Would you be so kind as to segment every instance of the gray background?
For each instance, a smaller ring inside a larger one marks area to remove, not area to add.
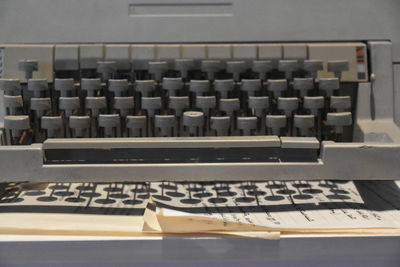
[[[368,40],[391,40],[394,46],[393,61],[400,61],[400,0],[337,0],[333,1],[323,0],[159,0],[109,0],[0,0],[0,43],[31,43],[118,42],[245,42],[266,41],[270,42],[287,41],[329,41]],[[128,5],[137,3],[155,4],[155,10],[162,16],[130,16],[131,10]],[[174,6],[156,6],[161,3],[174,3],[180,16],[173,16]],[[220,15],[207,13],[208,10],[213,10],[213,5],[226,13]],[[218,6],[217,3],[225,3],[225,7]],[[181,2],[185,6],[178,6]],[[191,8],[190,3],[195,4]]]

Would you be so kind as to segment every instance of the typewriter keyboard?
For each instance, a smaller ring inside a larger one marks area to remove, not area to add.
[[[4,91],[4,101],[5,113],[4,123],[6,144],[22,144],[39,143],[49,138],[151,137],[218,136],[244,136],[265,135],[315,137],[320,140],[351,141],[357,88],[356,83],[342,82],[342,73],[349,69],[349,62],[345,60],[333,60],[327,62],[327,67],[333,78],[318,78],[317,73],[323,69],[323,61],[314,59],[298,60],[283,59],[279,60],[224,60],[214,59],[200,60],[179,58],[174,60],[151,60],[143,63],[137,68],[122,71],[121,62],[114,60],[96,61],[97,68],[81,70],[77,72],[65,71],[55,71],[54,83],[49,83],[46,79],[32,78],[32,73],[38,70],[38,62],[34,60],[22,60],[18,62],[19,70],[26,74],[27,84],[17,79],[0,79],[0,89]]]

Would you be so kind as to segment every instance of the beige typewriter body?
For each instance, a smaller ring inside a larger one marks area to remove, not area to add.
[[[172,180],[179,181],[333,179],[398,179],[400,175],[400,36],[399,2],[393,0],[316,1],[276,0],[149,1],[47,0],[26,1],[3,0],[0,4],[0,181],[43,181],[47,182],[98,181],[149,181]]]

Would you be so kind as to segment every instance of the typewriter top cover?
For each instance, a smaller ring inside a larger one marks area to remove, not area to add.
[[[178,181],[332,179],[398,179],[400,172],[400,65],[400,20],[396,11],[399,4],[395,1],[354,0],[342,2],[332,1],[259,0],[165,1],[46,0],[26,1],[3,0],[0,4],[0,181],[149,181],[172,180]]]

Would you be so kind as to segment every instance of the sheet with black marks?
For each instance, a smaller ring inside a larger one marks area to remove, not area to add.
[[[150,202],[155,203],[158,212],[165,218],[192,216],[230,222],[260,226],[269,229],[324,229],[328,230],[343,229],[370,229],[375,228],[400,229],[400,195],[399,182],[393,181],[274,181],[256,182],[252,181],[234,182],[165,182],[147,183],[64,183],[3,185],[0,197],[0,211],[2,218],[0,227],[8,227],[19,224],[28,214],[31,222],[37,221],[39,223],[47,217],[57,221],[62,217],[65,222],[60,229],[69,229],[68,221],[75,223],[79,221],[85,225],[82,229],[90,229],[90,223],[98,225],[96,229],[100,230],[104,227],[111,231],[142,231],[143,215]],[[40,225],[41,230],[47,227],[58,229],[48,220],[48,224]],[[138,223],[142,225],[130,228],[129,223]],[[21,223],[20,227],[27,227],[26,223]],[[111,228],[108,224],[114,224]]]
[[[212,218],[225,221],[250,224],[272,228],[305,229],[340,229],[363,228],[400,228],[400,192],[398,183],[391,181],[303,181],[270,182],[242,182],[220,183],[174,183],[170,182],[152,183],[150,188],[158,192],[150,194],[164,216],[186,216],[190,215]]]

